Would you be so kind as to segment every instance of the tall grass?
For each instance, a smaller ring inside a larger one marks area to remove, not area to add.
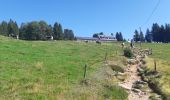
[[[68,93],[71,88],[76,86],[83,77],[83,68],[86,63],[88,66],[88,74],[92,73],[92,72],[97,70],[100,65],[104,60],[105,55],[106,51],[109,59],[110,58],[114,57],[116,48],[119,49],[116,45],[112,44],[113,43],[99,45],[94,43],[87,43],[71,41],[27,41],[15,40],[8,38],[0,36],[0,99],[8,100],[15,99],[25,99],[30,100],[30,99],[34,100],[36,99],[41,100],[45,100],[49,99],[54,100],[58,98],[63,99],[67,93],[73,95],[72,93]]]
[[[157,66],[157,71],[161,73],[162,75],[163,76],[159,79],[159,83],[161,87],[161,88],[169,97],[170,99],[170,94],[169,96],[170,92],[170,44],[154,43],[144,43],[143,45],[142,43],[142,48],[146,49],[147,48],[152,48],[153,52],[153,56],[152,54],[149,58],[146,59],[148,63],[148,68],[149,66],[150,70],[154,70],[154,60],[156,60]]]

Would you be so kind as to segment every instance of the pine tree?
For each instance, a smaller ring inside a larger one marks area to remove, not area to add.
[[[116,34],[116,38],[118,42],[120,39],[119,33],[117,31]]]
[[[141,30],[140,35],[140,42],[144,42],[145,40],[145,38],[143,32]]]
[[[10,19],[9,23],[8,24],[8,36],[10,36],[17,37],[15,36],[19,35],[19,29],[17,23]]]
[[[156,23],[154,23],[152,27],[152,31],[151,31],[153,35],[153,41],[158,42],[160,42],[160,38],[159,40],[160,36],[160,32],[159,34],[160,30],[160,28],[158,24]]]
[[[147,29],[145,37],[145,40],[148,42],[152,42],[153,38],[152,39],[152,35],[149,30],[150,29]]]
[[[58,24],[57,21],[54,25],[53,30],[54,35],[53,33],[54,37],[54,39],[58,40],[62,40],[64,35],[63,36],[63,32],[61,24]]]
[[[119,32],[119,41],[123,41],[123,37],[121,32]]]
[[[117,42],[118,41],[123,41],[123,37],[121,32],[117,32],[116,35]]]
[[[64,29],[64,39],[67,40],[73,40],[74,39],[74,35],[73,31],[68,29]]]
[[[136,29],[135,31],[134,34],[135,32],[134,38],[135,43],[136,42],[140,41],[140,36],[138,31]]]
[[[58,39],[61,40],[62,40],[64,36],[62,26],[63,25],[59,24],[58,29],[58,33],[59,35]]]
[[[8,23],[5,21],[3,21],[0,25],[0,35],[8,36]]]
[[[57,40],[59,36],[58,35],[58,23],[56,22],[53,27],[53,35],[55,40]]]

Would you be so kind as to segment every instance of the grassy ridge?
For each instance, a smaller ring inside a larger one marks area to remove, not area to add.
[[[154,60],[156,60],[157,66],[158,73],[159,71],[163,76],[158,80],[161,88],[166,94],[170,97],[169,93],[170,95],[170,44],[166,44],[152,43],[146,43],[141,45],[143,46],[141,47],[146,48],[152,48],[153,50],[153,55],[150,56],[150,58],[147,58],[148,63],[148,67],[153,70],[154,68]]]
[[[7,38],[0,36],[0,99],[41,99],[39,100],[46,99],[53,99],[65,97],[65,94],[82,79],[83,75],[83,68],[84,64],[88,64],[88,75],[94,71],[99,67],[105,56],[106,50],[109,58],[113,57],[116,51],[115,50],[120,48],[113,44],[104,44],[100,45],[93,43],[87,43],[68,41],[25,41],[15,40]]]
[[[141,45],[143,46],[141,47],[146,48],[152,48],[153,50],[153,55],[150,57],[157,59],[164,60],[168,60],[166,61],[170,60],[170,49],[169,51],[170,47],[170,44],[155,43],[146,43]]]

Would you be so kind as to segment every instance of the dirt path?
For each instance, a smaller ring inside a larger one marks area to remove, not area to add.
[[[149,96],[150,95],[146,93],[141,91],[142,90],[136,89],[133,88],[133,84],[137,81],[141,81],[140,76],[136,75],[138,74],[137,70],[137,66],[136,68],[137,65],[132,65],[126,73],[128,76],[128,77],[124,82],[119,84],[119,86],[120,86],[126,89],[129,93],[128,99],[131,100],[148,100]]]
[[[136,82],[142,82],[141,78],[140,77],[139,75],[138,77],[138,73],[137,68],[138,64],[133,64],[135,65],[127,65],[129,66],[126,71],[125,73],[126,73],[128,78],[126,78],[124,82],[120,83],[119,82],[119,86],[120,86],[127,90],[129,94],[128,99],[131,100],[148,100],[150,95],[150,91],[151,91],[149,87],[148,86],[148,91],[146,92],[147,91],[143,92],[143,91],[139,89],[133,88],[133,84]],[[133,59],[136,60],[138,59]]]

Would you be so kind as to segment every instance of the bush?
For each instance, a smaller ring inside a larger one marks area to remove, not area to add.
[[[130,58],[134,55],[133,54],[130,48],[125,48],[124,51],[124,56]]]

